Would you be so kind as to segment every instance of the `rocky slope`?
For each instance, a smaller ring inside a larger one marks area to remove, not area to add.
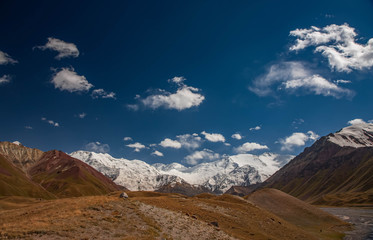
[[[11,161],[14,165],[21,169],[25,172],[27,172],[27,169],[34,164],[41,158],[44,153],[44,152],[38,149],[31,148],[25,147],[22,145],[18,143],[4,142],[0,142],[0,154],[1,154],[6,158]]]
[[[317,204],[343,205],[350,204],[373,204],[373,124],[357,124],[342,129],[340,131],[321,138],[268,179],[263,185],[267,187],[271,187],[279,189],[301,199]]]

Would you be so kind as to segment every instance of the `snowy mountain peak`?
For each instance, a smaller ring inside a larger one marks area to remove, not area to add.
[[[231,156],[226,156],[219,160],[211,162],[206,162],[189,167],[187,167],[179,163],[174,163],[168,164],[158,163],[150,165],[143,161],[139,160],[129,160],[122,158],[114,158],[108,154],[83,151],[77,151],[70,154],[72,156],[85,162],[112,179],[116,183],[125,187],[131,190],[146,190],[153,191],[171,183],[181,183],[185,182],[192,185],[201,186],[205,187],[217,193],[223,193],[232,186],[245,186],[264,181],[275,172],[283,165],[283,161],[288,162],[293,156],[286,157],[286,159],[280,160],[278,154],[265,153],[258,156],[250,154],[242,154]]]
[[[333,134],[328,135],[328,141],[332,142],[342,147],[351,147],[355,148],[366,147],[373,147],[373,124],[369,123],[361,123],[359,124],[355,124],[344,128],[337,132]]]

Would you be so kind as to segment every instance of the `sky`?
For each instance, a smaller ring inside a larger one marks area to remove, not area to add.
[[[373,120],[373,84],[373,1],[206,1],[28,1],[6,0],[0,2],[0,26],[2,33],[0,40],[0,141],[19,141],[24,145],[45,151],[56,149],[70,153],[77,150],[84,150],[108,153],[113,156],[146,161],[151,164],[177,162],[189,165],[212,161],[228,155],[274,153],[280,155],[296,155],[320,137],[357,122]]]

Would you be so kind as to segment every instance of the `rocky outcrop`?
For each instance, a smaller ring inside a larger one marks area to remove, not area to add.
[[[30,167],[36,163],[42,156],[44,152],[38,149],[33,148],[29,148],[22,145],[9,142],[0,142],[0,152],[4,157],[10,161],[16,166],[26,173]]]

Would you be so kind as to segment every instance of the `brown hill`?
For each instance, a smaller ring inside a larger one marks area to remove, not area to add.
[[[203,193],[207,193],[211,192],[210,190],[202,186],[194,186],[184,181],[180,182],[182,183],[176,182],[170,183],[166,185],[164,185],[158,189],[157,188],[156,192],[167,193],[177,193],[182,194],[188,196],[192,196]]]
[[[0,142],[0,152],[4,157],[10,161],[16,166],[26,173],[28,169],[40,159],[44,153],[43,151],[37,149],[25,147],[22,145],[15,144],[10,142]]]
[[[220,196],[205,194],[200,195],[209,195],[209,197],[188,197],[177,194],[171,194],[148,192],[128,192],[129,199],[120,199],[118,192],[105,196],[95,196],[59,199],[50,201],[30,202],[28,206],[22,206],[22,208],[7,210],[0,210],[0,238],[51,239],[251,239],[266,240],[271,239],[275,240],[290,239],[340,239],[344,235],[335,231],[321,232],[317,237],[310,231],[287,221],[270,212],[256,206],[240,197],[229,195]]]
[[[59,197],[70,197],[104,194],[121,189],[120,187],[103,175],[88,165],[77,159],[73,158],[65,153],[55,150],[47,152],[39,159],[35,165],[30,168],[28,172],[31,178],[34,182],[38,183],[50,192]]]
[[[38,184],[35,183],[28,178],[23,171],[14,166],[13,163],[0,154],[0,196],[21,196],[28,197],[43,198],[48,199],[55,198],[55,196],[47,191],[42,187]]]
[[[338,205],[360,205],[373,204],[373,147],[361,147],[357,148],[346,146],[343,147],[333,142],[329,141],[329,137],[334,135],[329,135],[320,139],[295,158],[264,182],[262,186],[279,189],[283,191],[313,204]]]
[[[258,188],[259,185],[257,184],[253,184],[249,186],[233,186],[224,193],[224,194],[228,194],[235,195],[243,197],[249,194]]]
[[[276,189],[266,188],[254,192],[244,198],[249,201],[263,209],[264,209],[293,224],[307,230],[312,233],[315,237],[320,238],[324,235],[332,235],[336,228],[341,227],[346,227],[347,224],[335,217],[317,208],[285,193]]]

